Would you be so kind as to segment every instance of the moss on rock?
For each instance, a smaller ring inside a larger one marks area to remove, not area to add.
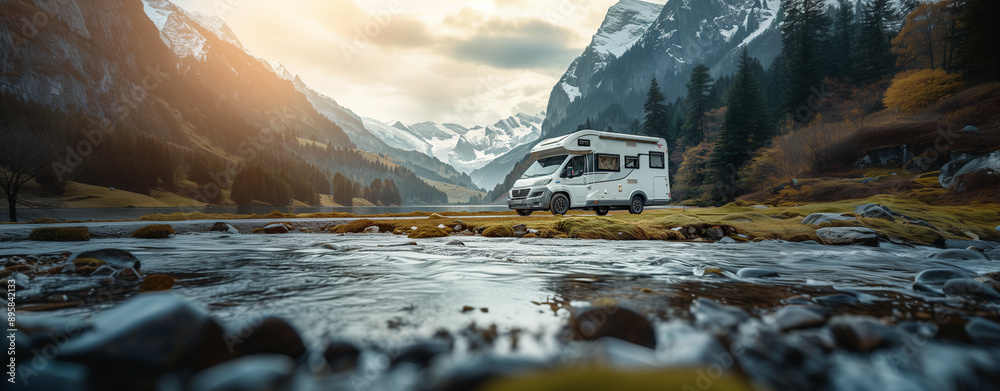
[[[132,237],[140,239],[165,239],[170,237],[176,233],[174,229],[169,225],[152,225],[140,228],[133,232]]]
[[[164,291],[172,289],[175,283],[175,279],[169,275],[159,274],[154,274],[152,275],[146,276],[141,285],[141,291],[145,292]]]
[[[416,230],[415,230],[408,235],[408,238],[415,239],[436,238],[449,236],[448,231],[435,227],[420,227]]]
[[[81,241],[90,241],[90,233],[88,228],[84,227],[66,227],[64,228],[37,228],[32,231],[29,236],[29,240],[36,241],[66,242]]]
[[[482,236],[486,237],[497,238],[510,238],[515,237],[515,234],[513,228],[509,226],[504,226],[499,225],[495,226],[488,227],[483,231]]]

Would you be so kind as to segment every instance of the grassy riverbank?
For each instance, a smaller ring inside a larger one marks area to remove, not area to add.
[[[863,199],[777,207],[763,207],[741,201],[718,208],[697,208],[648,210],[643,215],[631,215],[626,212],[614,212],[606,217],[596,217],[591,212],[575,211],[563,218],[539,211],[530,217],[521,217],[512,212],[448,213],[431,214],[422,212],[360,216],[344,213],[320,214],[291,214],[274,212],[266,215],[243,215],[195,213],[145,216],[141,221],[272,219],[292,222],[296,219],[341,218],[377,219],[377,223],[360,221],[348,226],[332,227],[327,231],[339,233],[362,232],[366,227],[378,225],[381,232],[390,231],[407,236],[419,228],[444,226],[446,232],[452,233],[455,226],[474,232],[479,228],[525,226],[532,236],[589,239],[626,240],[689,240],[697,238],[684,232],[704,233],[706,229],[720,229],[723,234],[739,241],[775,239],[794,241],[818,240],[816,230],[830,225],[807,225],[802,223],[803,218],[813,213],[846,213],[857,220],[833,223],[839,227],[866,227],[874,230],[886,239],[915,244],[933,244],[948,239],[1000,241],[1000,233],[994,229],[1000,222],[1000,204],[982,204],[963,206],[946,206],[932,205],[916,200],[881,195]],[[863,217],[853,214],[855,207],[867,203],[881,204],[914,220],[922,220],[930,226],[913,224],[900,219],[894,221]],[[500,236],[513,235],[507,230],[492,230]]]

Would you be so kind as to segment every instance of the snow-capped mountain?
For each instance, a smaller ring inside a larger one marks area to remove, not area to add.
[[[144,10],[161,33],[161,39],[180,57],[192,57],[197,60],[202,60],[206,56],[208,39],[206,34],[210,34],[241,49],[244,48],[230,28],[219,17],[210,17],[198,12],[189,12],[166,0],[143,0]]]
[[[550,102],[547,112],[549,121],[560,121],[565,118],[565,112],[561,109],[570,103],[588,94],[594,87],[592,80],[594,74],[606,67],[609,62],[620,57],[639,40],[651,24],[655,22],[664,6],[637,0],[622,0],[610,8],[602,25],[594,36],[591,43],[571,65],[550,94]]]
[[[630,121],[641,117],[643,103],[651,79],[657,78],[665,96],[670,100],[683,96],[688,77],[692,69],[700,63],[711,67],[713,75],[728,75],[735,71],[738,52],[744,47],[766,67],[780,54],[781,46],[780,30],[777,22],[781,0],[670,0],[650,25],[633,44],[619,56],[615,56],[594,71],[586,84],[589,89],[581,91],[578,99],[569,99],[564,82],[581,73],[579,64],[571,68],[566,77],[553,89],[548,108],[549,117],[543,126],[544,137],[571,132],[588,118],[603,117],[597,122],[603,128],[628,129]],[[581,65],[592,49],[588,48],[580,58]],[[615,19],[610,11],[608,20]]]
[[[541,125],[545,118],[544,112],[537,115],[519,114],[499,121],[493,125],[468,128],[455,124],[440,124],[432,122],[426,122],[408,125],[397,122],[390,124],[368,118],[363,119],[366,127],[373,134],[395,148],[421,152],[450,164],[460,171],[468,173],[480,168],[517,147],[537,141],[541,135]],[[477,185],[484,187],[492,187],[496,183],[482,183],[477,181]]]

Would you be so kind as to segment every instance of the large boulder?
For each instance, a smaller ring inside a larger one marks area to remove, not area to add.
[[[891,221],[895,221],[894,212],[886,206],[870,203],[868,204],[860,205],[855,208],[855,213],[864,217],[882,219]]]
[[[873,247],[879,247],[879,242],[877,234],[874,230],[868,228],[856,227],[833,227],[829,228],[823,228],[817,231],[817,234],[823,243],[829,245],[861,245]]]
[[[1000,149],[989,155],[980,157],[972,157],[966,154],[959,155],[950,162],[945,165],[940,172],[939,181],[943,187],[950,188],[956,184],[957,179],[964,175],[982,172],[1000,173]]]
[[[845,214],[825,213],[819,213],[810,215],[803,219],[802,224],[811,225],[820,225],[826,223],[831,223],[835,221],[856,221],[857,219],[851,216],[846,216]]]

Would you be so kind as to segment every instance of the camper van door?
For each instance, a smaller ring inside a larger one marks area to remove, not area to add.
[[[579,207],[586,204],[587,191],[586,168],[586,156],[573,156],[567,163],[561,179],[569,193],[572,207]]]

